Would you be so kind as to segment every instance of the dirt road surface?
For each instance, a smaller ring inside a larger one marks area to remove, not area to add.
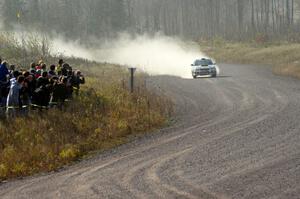
[[[58,173],[47,174],[9,182],[0,185],[0,199],[27,198],[123,198],[167,198],[240,199],[245,198],[300,199],[300,80],[272,75],[270,69],[266,67],[234,65],[221,65],[222,74],[218,79],[204,78],[192,80],[166,76],[152,78],[151,80],[157,89],[162,90],[173,99],[177,107],[177,123],[173,126],[154,134],[149,135],[70,167]]]

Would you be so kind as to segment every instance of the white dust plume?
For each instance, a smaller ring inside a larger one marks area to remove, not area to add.
[[[139,68],[137,69],[142,70],[154,75],[172,75],[187,78],[191,78],[191,65],[195,59],[205,57],[205,56],[200,50],[198,45],[192,42],[187,43],[175,38],[164,36],[157,34],[156,36],[152,37],[146,35],[138,36],[133,38],[127,35],[122,35],[117,39],[110,41],[102,42],[97,49],[90,49],[84,48],[77,43],[71,42],[66,43],[59,39],[53,40],[53,49],[69,56],[75,56],[102,62],[107,62]]]

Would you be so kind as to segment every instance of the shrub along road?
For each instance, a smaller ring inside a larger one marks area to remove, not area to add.
[[[215,79],[204,78],[193,80],[182,79],[174,77],[153,77],[152,81],[174,99],[177,106],[177,117],[178,121],[175,126],[165,129],[158,133],[144,137],[68,168],[60,172],[10,182],[0,185],[0,195],[2,199],[7,198],[238,198],[290,198],[299,198],[300,192],[300,110],[300,80],[272,75],[271,68],[237,65],[222,65],[223,76]]]

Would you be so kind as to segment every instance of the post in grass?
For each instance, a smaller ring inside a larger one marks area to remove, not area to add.
[[[130,90],[132,94],[134,91],[134,74],[136,70],[136,69],[137,68],[132,67],[128,68],[128,69],[130,73]]]

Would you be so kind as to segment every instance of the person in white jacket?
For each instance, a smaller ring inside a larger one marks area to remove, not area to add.
[[[17,79],[17,81],[11,81],[11,84],[9,93],[7,99],[7,115],[10,116],[16,116],[16,113],[22,108],[22,104],[20,98],[20,92],[25,79],[24,76],[19,76]]]

